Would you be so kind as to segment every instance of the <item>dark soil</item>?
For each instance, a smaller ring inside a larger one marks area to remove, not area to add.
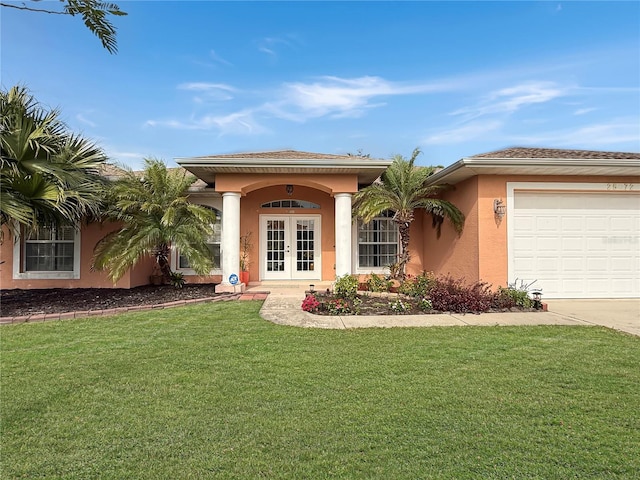
[[[316,311],[312,313],[319,315],[333,315],[337,313],[330,308],[330,304],[337,301],[344,302],[348,305],[348,310],[343,310],[338,314],[347,315],[395,315],[399,314],[408,315],[416,315],[428,313],[442,313],[435,311],[422,311],[418,305],[418,299],[392,293],[383,295],[359,294],[355,302],[351,300],[346,301],[340,300],[332,294],[323,294],[316,294],[317,299],[321,304],[320,308]],[[396,305],[396,309],[391,308],[394,303]]]
[[[189,284],[180,289],[169,285],[155,286],[150,285],[127,289],[90,288],[62,289],[4,290],[0,291],[0,316],[6,317],[69,312],[76,311],[99,310],[144,305],[153,305],[182,300],[202,298],[215,296],[215,284]]]

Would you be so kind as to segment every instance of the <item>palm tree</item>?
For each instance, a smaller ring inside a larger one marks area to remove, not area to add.
[[[0,94],[0,225],[13,228],[18,224],[29,229],[42,225],[73,225],[82,220],[99,214],[104,194],[104,180],[98,173],[108,158],[103,151],[90,141],[68,131],[66,126],[60,119],[59,110],[45,110],[24,87],[16,86]]]
[[[122,178],[114,182],[108,193],[106,217],[114,221],[121,222],[122,226],[99,241],[94,250],[93,267],[98,270],[108,269],[111,280],[116,282],[141,259],[152,255],[164,277],[170,279],[172,275],[169,260],[171,246],[176,247],[198,274],[207,274],[214,265],[206,241],[212,235],[216,214],[213,210],[187,201],[187,190],[197,179],[182,169],[168,169],[162,160],[146,159],[144,171],[137,173],[126,169]]]
[[[116,35],[116,30],[107,15],[122,16],[127,16],[126,12],[120,10],[119,6],[114,3],[97,0],[60,0],[64,4],[61,9],[45,9],[27,5],[23,2],[19,5],[10,3],[0,2],[0,6],[4,7],[33,12],[38,12],[59,15],[67,15],[74,16],[79,15],[88,29],[98,37],[104,48],[113,54],[117,52]],[[31,0],[34,2],[40,0]]]
[[[393,156],[393,162],[376,182],[358,192],[354,197],[354,209],[355,215],[367,223],[388,209],[394,213],[393,220],[398,225],[401,244],[401,253],[399,258],[397,275],[401,278],[405,278],[405,269],[409,259],[410,226],[414,218],[414,211],[420,208],[424,209],[432,215],[439,235],[441,225],[444,219],[448,219],[460,235],[464,225],[464,215],[456,206],[449,202],[434,197],[444,186],[426,186],[426,182],[429,176],[433,174],[433,167],[420,167],[414,165],[416,158],[421,152],[417,147],[408,160],[400,155]]]

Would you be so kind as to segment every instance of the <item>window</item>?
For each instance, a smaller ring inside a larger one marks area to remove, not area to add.
[[[81,236],[80,229],[71,226],[50,227],[40,227],[33,231],[22,230],[19,241],[14,242],[13,253],[13,279],[80,279],[80,240]]]
[[[73,272],[74,268],[75,250],[75,231],[74,227],[66,226],[61,227],[40,227],[36,230],[25,235],[24,246],[24,272]]]
[[[321,207],[317,204],[312,202],[302,200],[288,199],[282,200],[277,200],[265,203],[261,205],[261,208],[299,208],[314,209],[318,209]]]
[[[213,262],[214,269],[220,269],[221,267],[220,242],[221,244],[221,215],[219,211],[212,208],[216,214],[216,220],[213,226],[213,235],[209,238],[207,242]],[[187,258],[179,253],[178,258],[178,263],[177,268],[183,270],[190,270],[191,267]]]
[[[359,220],[357,226],[358,256],[358,268],[363,269],[381,269],[397,262],[399,250],[398,241],[399,237],[397,225],[393,222],[393,212],[389,211],[385,211],[380,216],[375,218],[370,222],[366,224]]]

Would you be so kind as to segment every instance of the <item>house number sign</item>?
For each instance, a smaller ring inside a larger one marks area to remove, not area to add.
[[[614,191],[640,191],[640,184],[634,183],[607,183],[607,190]]]

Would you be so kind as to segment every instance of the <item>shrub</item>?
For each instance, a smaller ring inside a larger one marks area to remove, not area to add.
[[[317,312],[320,306],[320,303],[315,296],[315,295],[310,294],[305,297],[305,298],[302,303],[302,310],[308,312]]]
[[[367,280],[367,286],[369,291],[374,292],[387,292],[391,289],[392,282],[379,275],[372,273]]]
[[[401,284],[399,292],[409,296],[418,297],[423,297],[428,296],[431,287],[435,284],[436,280],[432,273],[428,272],[422,272],[421,274],[415,277],[410,277]]]
[[[389,308],[395,313],[399,314],[403,314],[410,310],[410,308],[411,308],[409,304],[402,301],[402,299],[398,299],[394,301],[389,303]]]
[[[171,272],[169,279],[170,284],[176,288],[183,288],[186,282],[183,273],[179,272]]]
[[[455,279],[450,276],[436,279],[433,286],[430,289],[430,298],[434,309],[442,311],[447,311],[460,313],[473,312],[484,312],[490,309],[493,303],[494,295],[490,290],[489,285],[483,282],[477,282],[471,285],[466,285],[462,279]]]
[[[340,298],[330,300],[324,304],[325,309],[331,314],[334,315],[347,314],[351,313],[350,307],[346,299]]]
[[[345,299],[353,299],[357,296],[358,280],[357,276],[353,275],[346,274],[341,277],[337,277],[335,285],[334,290],[336,296]]]
[[[499,287],[499,288],[495,295],[493,305],[497,308],[510,308],[517,307],[527,309],[532,308],[533,303],[529,296],[528,291],[515,288],[510,286],[509,288]]]
[[[431,300],[427,298],[423,298],[419,301],[418,306],[421,311],[429,311],[433,309],[433,304]]]

